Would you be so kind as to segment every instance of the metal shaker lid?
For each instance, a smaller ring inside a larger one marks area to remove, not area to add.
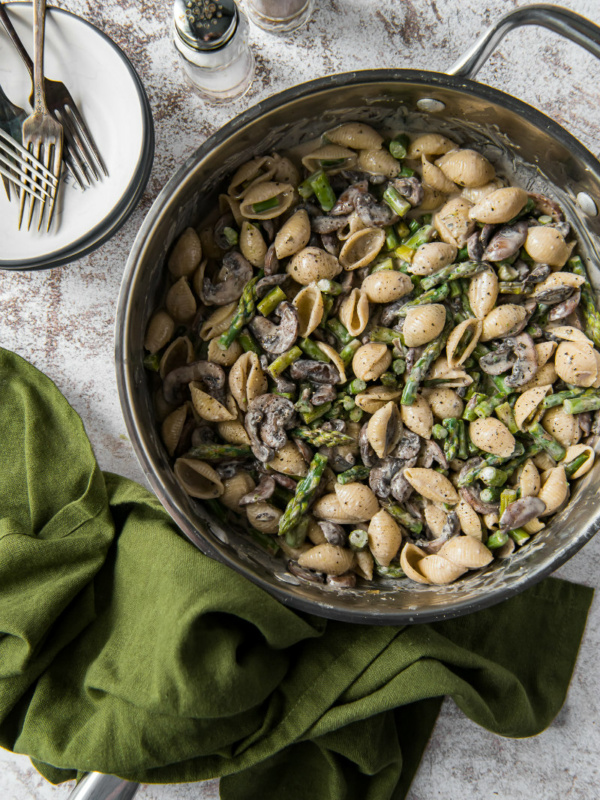
[[[237,28],[239,17],[236,5],[233,0],[175,0],[174,7],[174,18],[175,30],[179,38],[187,45],[196,50],[205,52],[221,48],[232,38]]]

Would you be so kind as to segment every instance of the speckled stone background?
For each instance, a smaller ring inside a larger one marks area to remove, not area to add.
[[[113,363],[113,326],[121,275],[136,232],[158,192],[186,157],[207,137],[237,113],[269,95],[301,81],[340,71],[384,67],[405,67],[444,71],[492,21],[515,6],[525,5],[518,0],[328,0],[316,0],[317,9],[307,28],[286,38],[271,37],[253,26],[251,36],[257,63],[256,79],[244,100],[217,109],[196,98],[186,86],[169,36],[171,7],[169,0],[71,0],[59,4],[95,23],[123,48],[142,77],[152,106],[157,136],[154,167],[143,201],[122,230],[94,254],[63,269],[33,273],[0,273],[0,343],[24,356],[53,379],[83,419],[102,467],[142,481],[142,475],[127,437],[117,394]],[[597,721],[600,693],[598,654],[600,643],[600,596],[593,606],[566,704],[550,728],[535,739],[516,741],[495,737],[466,720],[451,702],[446,702],[408,800],[521,800],[596,800],[600,795],[600,729]],[[600,153],[600,63],[576,46],[542,30],[530,28],[511,33],[478,76],[480,80],[526,100],[569,129],[595,153]],[[73,785],[54,787],[44,781],[25,758],[0,750],[0,800],[66,800]],[[599,536],[559,571],[563,577],[600,588],[600,540]],[[142,787],[139,800],[211,800],[219,795],[216,783]],[[600,23],[599,0],[565,0],[564,5]]]

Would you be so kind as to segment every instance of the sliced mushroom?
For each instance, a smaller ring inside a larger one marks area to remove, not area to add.
[[[381,228],[393,224],[398,221],[399,217],[386,203],[378,203],[375,197],[371,194],[367,192],[358,196],[355,202],[355,209],[361,221],[368,227]]]
[[[286,301],[282,301],[277,308],[281,320],[277,326],[270,320],[261,316],[257,316],[250,322],[249,327],[264,350],[270,354],[279,355],[290,349],[294,344],[298,335],[298,317],[296,309]]]
[[[503,226],[493,237],[483,253],[483,260],[493,262],[500,261],[511,257],[520,250],[527,237],[528,227],[526,221],[522,220],[511,226]]]
[[[221,394],[225,385],[226,377],[224,370],[218,365],[208,361],[201,360],[194,362],[171,371],[165,378],[163,384],[163,392],[165,400],[174,405],[183,403],[183,387],[192,382],[197,381],[202,383],[210,395],[216,396]]]
[[[521,387],[533,378],[538,370],[537,356],[534,342],[531,336],[526,333],[522,333],[517,336],[509,338],[507,341],[510,345],[516,357],[516,361],[513,367],[511,375],[505,379],[506,385],[512,388]]]
[[[377,461],[376,465],[372,467],[369,477],[369,484],[376,496],[382,499],[389,498],[391,491],[391,484],[392,480],[405,463],[401,458],[387,457]]]
[[[410,204],[414,207],[420,205],[424,196],[424,190],[420,180],[415,177],[410,177],[406,178],[397,178],[390,183],[398,192],[401,196],[405,197]]]
[[[506,530],[512,530],[523,526],[527,523],[541,515],[546,511],[546,505],[544,501],[538,497],[528,496],[519,499],[513,502],[508,504],[499,521],[500,528]]]
[[[392,496],[398,503],[405,503],[413,492],[413,487],[406,478],[403,471],[416,465],[416,458],[408,460],[402,468],[394,476],[391,482],[390,487]]]
[[[260,279],[255,286],[255,291],[258,298],[264,297],[274,286],[278,286],[284,283],[289,277],[287,274],[271,274],[273,275],[268,275]]]
[[[293,363],[290,368],[290,375],[293,380],[307,380],[315,384],[334,384],[338,382],[340,378],[338,369],[332,364],[321,362],[314,360],[302,359]]]
[[[239,299],[245,286],[252,277],[253,271],[251,265],[240,253],[235,251],[226,253],[223,259],[221,268],[218,274],[218,283],[213,284],[209,278],[205,277],[202,291],[204,304],[222,306]]]
[[[270,499],[275,491],[275,479],[271,476],[263,475],[260,480],[259,484],[252,490],[246,494],[242,496],[238,502],[238,506],[243,506],[253,504]]]
[[[311,219],[310,226],[313,232],[320,234],[327,234],[335,232],[341,229],[348,223],[348,216],[336,216],[320,215]]]
[[[357,199],[362,195],[368,192],[368,182],[365,180],[356,183],[348,187],[339,197],[336,203],[330,211],[331,216],[346,215],[352,213],[355,209]]]
[[[318,524],[322,531],[327,542],[331,545],[342,547],[347,547],[347,536],[345,531],[341,524],[328,521],[318,521]]]
[[[289,400],[278,395],[270,394],[264,394],[254,399],[249,405],[249,409],[245,417],[245,426],[251,441],[252,450],[255,456],[259,461],[266,462],[273,460],[276,452],[284,447],[288,440],[286,430],[293,427],[296,417],[293,404]]]

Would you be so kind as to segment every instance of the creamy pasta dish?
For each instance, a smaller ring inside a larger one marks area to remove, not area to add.
[[[325,133],[320,141],[291,152],[257,156],[237,170],[211,215],[178,236],[167,261],[165,294],[147,326],[145,365],[154,384],[156,415],[177,481],[189,496],[205,503],[222,523],[241,526],[257,543],[287,559],[287,568],[299,578],[341,588],[384,578],[444,585],[524,548],[569,501],[570,483],[590,470],[594,461],[595,412],[600,408],[600,318],[584,264],[562,209],[553,199],[512,185],[482,153],[435,133],[387,137],[363,123],[347,123]]]

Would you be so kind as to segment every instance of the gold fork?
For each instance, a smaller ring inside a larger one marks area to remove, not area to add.
[[[50,228],[58,189],[62,158],[63,128],[50,114],[46,104],[43,69],[46,0],[34,0],[33,6],[34,16],[34,112],[23,123],[23,146],[50,171],[57,180],[57,184],[41,179],[41,188],[50,192],[47,219],[47,232]],[[19,215],[19,229],[21,226],[27,198],[29,196],[29,207],[27,229],[30,229],[36,202],[34,198],[22,192]],[[46,206],[46,199],[39,200],[39,213],[38,230],[40,230]],[[32,176],[33,183],[39,184],[40,180]]]

